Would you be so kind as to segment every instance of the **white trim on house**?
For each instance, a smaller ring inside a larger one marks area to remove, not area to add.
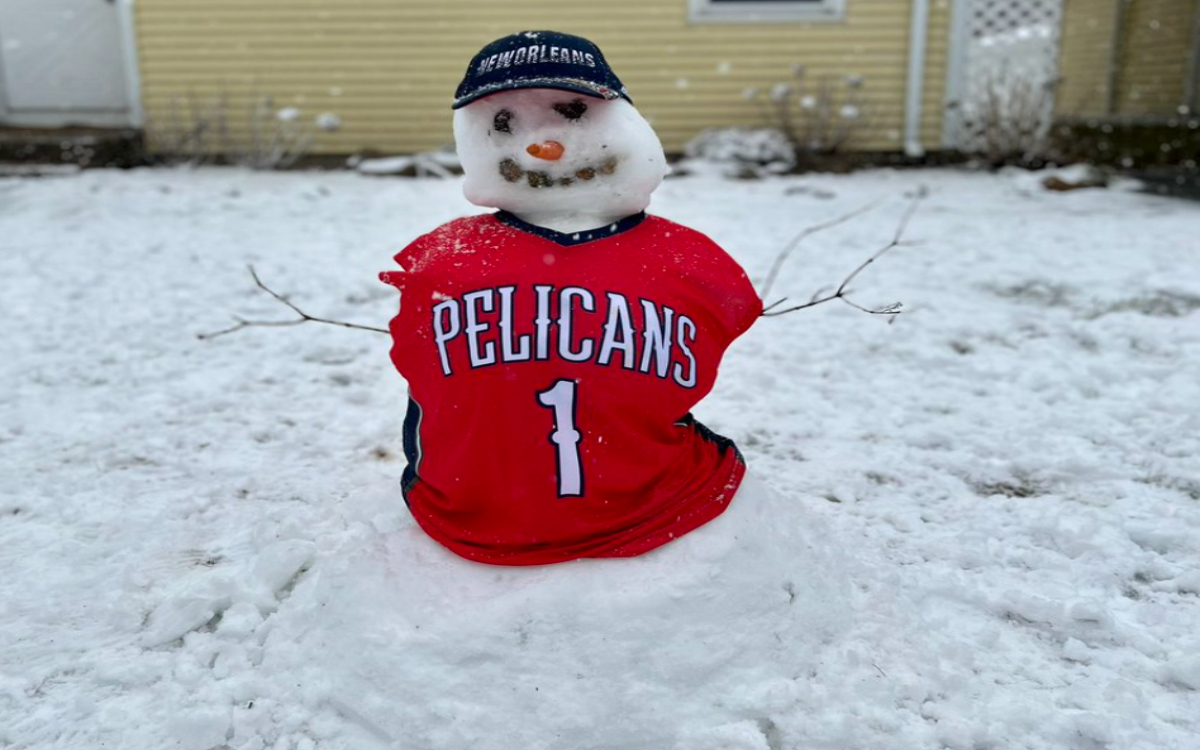
[[[12,118],[11,110],[8,107],[5,86],[4,64],[3,55],[0,55],[0,127],[10,123]],[[4,43],[3,36],[0,34],[0,44]]]
[[[128,125],[139,128],[144,127],[144,113],[141,100],[141,86],[135,18],[135,0],[116,0],[120,27],[123,63],[127,97]]]
[[[971,0],[954,0],[951,10],[949,47],[947,51],[946,80],[942,118],[943,123],[941,145],[942,149],[954,149],[961,146],[959,128],[961,120],[961,109],[966,92],[966,50],[970,26],[969,19]]]
[[[845,0],[689,0],[689,21],[695,23],[760,23],[783,22],[839,22],[845,19]]]
[[[1195,12],[1192,45],[1190,56],[1190,61],[1185,84],[1185,97],[1184,104],[1189,110],[1189,114],[1194,116],[1200,113],[1200,0],[1197,0]]]
[[[905,110],[904,135],[904,150],[909,157],[920,157],[926,153],[921,141],[922,104],[929,16],[929,0],[912,0]]]

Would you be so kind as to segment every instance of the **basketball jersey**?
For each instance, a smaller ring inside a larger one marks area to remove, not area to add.
[[[391,322],[393,363],[408,383],[410,399],[403,432],[407,465],[401,487],[414,518],[430,536],[460,556],[483,563],[518,565],[554,563],[582,557],[632,556],[649,551],[717,517],[728,504],[744,475],[744,461],[733,443],[693,420],[689,410],[712,388],[724,350],[760,316],[762,305],[742,268],[705,235],[661,218],[638,214],[597,230],[565,234],[538,227],[504,211],[454,220],[417,239],[395,257],[402,270],[382,273],[380,278],[401,290],[400,311]]]

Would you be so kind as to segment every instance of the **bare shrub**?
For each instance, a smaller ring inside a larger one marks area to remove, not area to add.
[[[175,165],[195,165],[218,162],[229,146],[228,114],[229,108],[227,95],[223,92],[213,97],[203,99],[190,92],[185,95],[172,95],[164,113],[148,115],[144,127],[147,148],[153,152],[147,156],[152,163]]]
[[[947,107],[960,110],[961,131],[964,135],[963,152],[979,157],[991,167],[1011,165],[1026,167],[1041,167],[1050,159],[1054,96],[1058,80],[1044,80],[1027,73],[1012,72],[1006,64],[987,74],[978,99],[972,103],[952,102]]]
[[[777,83],[766,89],[750,89],[745,92],[746,98],[760,105],[765,121],[782,133],[792,145],[798,166],[804,166],[843,152],[866,125],[866,103],[862,94],[865,79],[858,75],[837,76],[825,75],[810,80],[804,65],[793,65],[791,81]]]
[[[258,169],[286,169],[308,154],[319,131],[331,132],[340,128],[341,122],[336,114],[326,112],[306,120],[297,107],[276,107],[271,96],[252,96],[243,117],[235,118],[228,93],[223,91],[210,97],[200,97],[192,93],[171,97],[165,114],[148,118],[145,130],[152,160],[158,163],[198,165],[207,163],[232,164]]]

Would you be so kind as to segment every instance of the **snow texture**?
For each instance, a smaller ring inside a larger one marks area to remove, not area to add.
[[[352,695],[352,720],[375,735],[406,745],[443,749],[470,747],[486,750],[543,746],[550,737],[558,747],[672,747],[682,727],[715,727],[747,720],[762,720],[795,704],[794,679],[816,667],[827,646],[848,627],[847,579],[838,552],[827,544],[822,524],[751,479],[722,518],[636,561],[609,559],[530,567],[497,567],[466,563],[412,527],[362,540],[353,553],[330,561],[276,621],[266,643],[265,672],[294,675],[307,688],[307,701],[341,710]],[[788,510],[805,518],[803,523],[780,527],[771,521]]]
[[[311,312],[380,326],[393,313],[395,294],[374,279],[399,247],[436,224],[469,212],[458,180],[383,181],[350,173],[273,173],[207,169],[94,171],[58,178],[0,179],[0,377],[0,730],[0,748],[491,748],[589,748],[986,750],[990,748],[1192,750],[1200,725],[1200,332],[1200,212],[1194,204],[1117,189],[1047,193],[1030,173],[884,172],[732,182],[697,176],[668,181],[655,195],[655,212],[706,232],[734,254],[760,283],[776,253],[798,230],[882,198],[874,212],[806,240],[775,286],[800,300],[839,280],[890,237],[912,189],[931,189],[908,233],[917,244],[896,249],[855,281],[861,304],[906,303],[894,326],[835,303],[758,324],[728,352],[719,383],[696,417],[738,441],[763,489],[706,528],[641,559],[590,561],[520,572],[476,566],[451,557],[413,529],[398,492],[404,387],[389,365],[386,336],[319,326],[250,329],[204,342],[192,335],[228,326],[230,315],[283,320],[289,313],[251,285],[244,263]]]

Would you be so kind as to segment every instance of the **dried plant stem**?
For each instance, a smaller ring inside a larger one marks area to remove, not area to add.
[[[893,303],[880,308],[867,308],[856,303],[846,296],[850,283],[866,268],[895,247],[911,244],[903,241],[904,234],[921,201],[929,193],[923,185],[917,192],[902,216],[891,241],[872,255],[852,271],[839,285],[833,293],[822,295],[823,290],[818,290],[807,303],[785,308],[781,310],[777,309],[787,298],[782,298],[764,307],[763,316],[768,317],[782,315],[805,309],[837,299],[865,313],[891,316],[891,320],[901,312],[901,302]],[[828,223],[803,231],[797,238],[801,238],[832,224]],[[835,222],[840,223],[866,210],[866,208],[840,218]],[[773,277],[769,277],[768,282],[773,281]]]
[[[871,210],[881,202],[877,200],[848,213],[826,222],[806,228],[797,234],[776,256],[760,291],[760,297],[765,299],[769,294],[785,261],[804,239],[818,232],[837,226]]]
[[[267,321],[247,320],[234,315],[235,325],[225,329],[213,332],[196,334],[198,339],[206,340],[241,330],[250,327],[277,327],[298,325],[308,322],[315,322],[347,328],[365,330],[387,334],[387,329],[327,319],[310,315],[302,310],[288,299],[265,285],[257,274],[254,267],[250,264],[247,268],[256,285],[297,314],[299,318],[291,320],[277,321]]]

